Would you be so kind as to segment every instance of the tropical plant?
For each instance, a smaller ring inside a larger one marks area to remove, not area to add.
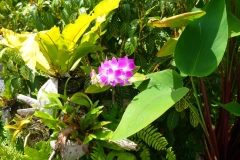
[[[48,157],[60,159],[69,151],[60,151],[68,146],[83,143],[85,151],[91,153],[82,157],[82,159],[173,159],[193,159],[202,155],[207,159],[239,159],[238,141],[239,137],[239,63],[238,59],[239,47],[240,24],[239,17],[239,0],[210,0],[172,0],[156,1],[138,0],[134,1],[124,0],[113,1],[109,0],[98,1],[70,0],[62,1],[58,0],[20,1],[1,1],[0,3],[0,19],[2,36],[1,61],[5,78],[5,89],[2,95],[2,105],[7,106],[18,93],[25,94],[32,92],[37,93],[37,99],[32,99],[31,106],[37,109],[27,129],[22,125],[14,126],[12,122],[4,127],[11,127],[21,134],[17,140],[31,132],[26,141],[30,142],[33,134],[40,137],[39,132],[32,129],[33,124],[37,124],[36,117],[42,120],[36,128],[45,128],[49,137],[45,139],[39,139],[39,143],[24,143],[29,146],[24,148],[25,158],[30,157],[35,153],[43,159]],[[81,77],[77,84],[69,82],[65,85],[61,80],[65,77]],[[38,78],[47,75],[51,77],[39,90],[41,82]],[[71,95],[67,91],[70,86],[76,89]],[[55,140],[52,154],[50,147],[52,140]],[[138,143],[137,151],[132,151]],[[56,87],[49,90],[49,86]]]

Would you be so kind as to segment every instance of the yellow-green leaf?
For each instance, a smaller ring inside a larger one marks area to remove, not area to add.
[[[19,128],[17,126],[11,125],[7,125],[3,127],[6,129],[13,129],[17,130]]]
[[[37,34],[30,34],[27,39],[21,43],[21,47],[19,48],[19,52],[21,55],[26,64],[30,69],[35,70],[36,67],[41,70],[46,71],[50,68],[49,65],[49,64],[46,59],[42,54],[40,51],[38,43],[34,40],[36,35]]]
[[[170,38],[164,45],[157,53],[156,56],[158,57],[162,57],[170,55],[174,53],[178,38]]]
[[[17,50],[21,55],[23,59],[26,64],[30,69],[35,70],[36,67],[41,70],[46,71],[50,69],[49,65],[47,61],[40,51],[39,48],[38,43],[34,40],[36,35],[36,34],[29,33],[25,33],[19,34],[7,29],[3,28],[1,31],[3,32],[4,37],[1,41],[0,39],[0,44],[4,45]]]
[[[0,44],[5,45],[11,48],[16,48],[18,49],[21,45],[21,43],[27,39],[29,35],[29,33],[19,34],[7,29],[3,28],[1,30],[2,34],[3,32],[3,37],[4,37],[1,41],[0,39]]]
[[[137,73],[136,73],[129,79],[127,80],[132,83],[133,83],[133,82],[146,80],[147,77],[143,74]]]
[[[40,49],[44,56],[47,60],[49,62],[52,64],[58,63],[56,62],[58,55],[57,57],[58,52],[57,41],[59,40],[60,36],[60,32],[58,27],[54,26],[54,27],[47,31],[42,31],[38,33],[35,39],[38,42]]]
[[[81,14],[75,22],[74,24],[69,24],[63,29],[62,36],[71,43],[68,49],[73,49],[75,44],[78,40],[83,34],[88,27],[90,23],[98,17],[100,16],[105,17],[109,12],[118,7],[120,0],[103,0],[97,5],[89,15],[85,14]]]
[[[12,137],[12,142],[14,142],[14,140],[15,140],[17,135],[20,131],[21,130],[15,130]]]
[[[58,27],[55,26],[50,29],[51,30],[46,31],[42,31],[38,33],[35,39],[38,43],[40,47],[40,49],[46,59],[50,65],[50,68],[54,71],[62,73],[67,72],[69,69],[67,64],[70,56],[71,51],[69,49],[68,51],[68,46],[70,43],[62,38],[60,31]],[[52,73],[50,74],[54,74],[56,73]]]
[[[194,21],[194,20],[199,18],[206,14],[206,12],[201,10],[200,11],[190,12],[185,13],[170,17],[160,20],[154,19],[150,19],[148,22],[148,23],[150,26],[161,27],[172,27],[170,28],[182,27],[187,26],[190,22]]]
[[[18,126],[18,129],[21,129],[25,123],[26,124],[27,124],[31,122],[30,120],[26,119],[25,120],[21,120]]]

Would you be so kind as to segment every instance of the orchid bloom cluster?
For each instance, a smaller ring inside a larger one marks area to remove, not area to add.
[[[91,79],[91,83],[103,87],[101,86],[106,86],[110,84],[112,86],[114,86],[118,84],[121,86],[122,86],[125,84],[129,84],[131,83],[127,80],[133,76],[133,71],[136,67],[133,59],[128,59],[127,55],[123,58],[118,58],[118,61],[114,56],[111,61],[106,59],[101,65],[98,69],[98,74],[96,74],[96,72],[93,68],[90,74]]]

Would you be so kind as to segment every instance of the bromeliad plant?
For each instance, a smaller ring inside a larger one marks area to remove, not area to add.
[[[60,33],[59,27],[54,26],[49,30],[45,31],[41,31],[37,33],[23,33],[19,34],[7,29],[1,29],[4,38],[0,42],[3,45],[7,46],[16,50],[21,54],[26,64],[33,70],[38,69],[42,71],[51,76],[59,77],[63,77],[71,71],[75,69],[82,57],[86,56],[88,53],[93,52],[101,51],[103,48],[95,44],[96,40],[104,33],[104,25],[101,25],[107,18],[108,13],[114,9],[118,7],[119,1],[106,0],[99,3],[93,10],[90,14],[82,14],[76,19],[75,23],[66,25]],[[95,25],[91,28],[91,24],[95,19]]]

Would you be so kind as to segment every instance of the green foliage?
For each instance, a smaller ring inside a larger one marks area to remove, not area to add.
[[[123,117],[118,127],[114,133],[112,140],[119,140],[123,138],[125,138],[135,133],[143,128],[152,122],[156,119],[172,106],[172,105],[178,101],[188,92],[188,88],[180,88],[176,90],[173,91],[170,87],[156,85],[151,88],[145,90],[136,96],[134,98],[124,113]],[[141,102],[141,106],[137,105]],[[161,106],[161,108],[158,107]],[[158,112],[155,111],[158,110]]]
[[[170,111],[167,118],[167,126],[169,129],[170,130],[174,129],[178,124],[179,118],[179,114],[180,116],[179,112],[178,112],[174,109],[170,109]]]
[[[157,132],[158,129],[150,125],[148,126],[136,133],[137,136],[146,143],[153,148],[157,150],[161,150],[166,149],[166,147],[168,143],[166,139],[162,135],[160,132]]]
[[[34,159],[32,160],[37,160],[48,159],[48,158],[50,155],[52,151],[52,149],[49,144],[49,142],[41,141],[37,143],[36,144],[36,148],[25,147],[24,149],[24,153],[29,160]]]
[[[172,150],[172,147],[168,147],[168,144],[169,146],[167,139],[157,130],[159,129],[153,126],[149,125],[148,126],[144,128],[132,136],[131,139],[132,139],[138,143],[138,146],[137,151],[142,160],[149,159],[155,154],[149,147],[153,148],[155,150],[160,151],[161,155],[166,157],[169,160],[175,160],[176,158],[176,156]]]
[[[5,78],[6,79],[5,84],[6,88],[5,92],[8,96],[10,93],[7,93],[10,88],[6,87],[8,86],[7,83],[10,83],[10,86],[13,87],[13,93],[19,92],[20,93],[26,94],[30,91],[28,91],[29,83],[34,83],[35,75],[33,71],[28,67],[25,64],[25,63],[22,58],[18,53],[11,49],[8,49],[3,52],[0,59],[3,66],[2,70],[2,74]]]
[[[10,134],[12,134],[8,131],[7,131],[2,128],[2,132],[0,134],[1,135],[0,140],[0,153],[1,155],[0,160],[5,160],[9,159],[18,160],[25,160],[25,158],[23,154],[22,146],[20,147],[19,147],[21,143],[17,144],[15,144],[11,142]]]
[[[220,107],[210,108],[208,113],[207,104],[213,100],[222,102],[216,104],[239,116],[238,106],[239,70],[238,62],[239,43],[239,6],[236,0],[226,2],[213,0],[209,1],[201,0],[197,2],[193,0],[166,0],[162,1],[154,0],[150,1],[146,0],[131,1],[127,0],[116,1],[104,0],[98,6],[99,0],[77,0],[9,1],[0,0],[0,22],[3,27],[19,33],[13,43],[8,43],[13,49],[1,49],[5,90],[2,94],[2,99],[12,100],[16,92],[27,94],[30,90],[36,92],[40,86],[42,81],[31,69],[35,71],[35,66],[42,71],[52,76],[63,77],[67,71],[72,76],[76,75],[81,77],[85,85],[84,91],[78,92],[70,96],[65,91],[64,94],[46,93],[51,102],[44,107],[53,110],[53,115],[48,114],[37,110],[34,115],[39,118],[44,125],[53,130],[53,139],[55,139],[58,133],[64,133],[68,127],[74,125],[77,129],[64,137],[72,140],[76,138],[85,143],[89,143],[90,154],[85,159],[150,159],[167,159],[171,160],[180,159],[194,159],[197,153],[204,153],[206,147],[211,154],[219,159],[224,159],[223,153],[233,159],[237,159],[238,150],[234,150],[233,144],[239,140],[235,128],[239,128],[238,121],[235,116],[231,115],[230,128],[225,125],[219,127],[223,119],[228,121],[228,112],[222,112]],[[89,72],[93,68],[97,68],[106,58],[121,57],[126,55],[134,59],[138,72],[132,81],[135,86],[98,87],[90,84]],[[137,152],[124,151],[109,140],[119,140],[135,134],[135,139],[138,144]],[[37,143],[35,148],[25,148],[25,154],[43,159],[47,159],[49,155],[43,148],[49,149],[49,144]],[[198,81],[194,81],[196,100],[189,95],[182,97],[194,86],[190,86],[190,78],[186,75],[202,77],[206,87]],[[12,32],[3,29],[3,39],[12,39]],[[205,121],[208,126],[215,126],[217,138],[211,136],[211,127],[205,127]],[[233,148],[232,153],[225,154],[227,151],[221,151],[222,146]],[[218,148],[221,156],[215,155],[216,151],[213,147],[215,142],[219,142]],[[28,49],[36,49],[39,44],[43,57],[39,57],[38,52]],[[211,116],[213,123],[209,123],[204,117]],[[98,103],[102,105],[105,101],[110,102],[108,106],[99,106]],[[0,149],[0,153],[6,149],[9,145]],[[193,7],[203,8],[204,12],[198,9]],[[7,46],[6,41],[0,42]],[[104,15],[100,19],[97,15]],[[222,135],[229,135],[224,139]],[[115,102],[112,106],[111,99]],[[103,3],[109,3],[107,7]],[[22,33],[28,31],[34,33]],[[115,134],[111,131],[116,129]],[[203,138],[204,134],[209,136]],[[208,143],[204,146],[206,139]],[[234,12],[230,13],[233,7]],[[63,140],[59,143],[64,144]]]
[[[141,151],[139,156],[140,156],[142,160],[150,160],[150,153],[149,149],[145,146],[141,147],[142,151]]]
[[[2,141],[0,149],[0,153],[1,155],[0,160],[5,160],[9,159],[16,160],[25,160],[24,155],[23,157],[23,152],[17,150],[15,146],[14,148],[14,146],[10,144],[6,144],[3,142]]]
[[[117,160],[123,160],[127,159],[132,160],[136,160],[136,157],[132,154],[127,152],[121,151],[112,151],[107,155],[106,160],[111,160],[117,157]]]
[[[105,160],[104,152],[103,148],[100,144],[96,142],[96,146],[95,147],[91,147],[93,148],[93,152],[91,153],[90,154],[91,159],[94,160]]]
[[[167,149],[167,153],[166,158],[169,160],[176,160],[176,156],[172,150],[172,147],[170,147]]]
[[[216,69],[223,57],[226,47],[228,39],[228,29],[226,9],[225,4],[225,0],[217,1],[212,0],[206,5],[204,9],[208,14],[204,16],[190,24],[184,30],[177,43],[174,56],[178,69],[185,74],[193,76],[203,77],[208,75],[212,73]],[[190,49],[186,47],[186,41],[184,40],[188,40]],[[192,33],[195,33],[195,36],[192,36]],[[223,14],[217,14],[221,12]]]

